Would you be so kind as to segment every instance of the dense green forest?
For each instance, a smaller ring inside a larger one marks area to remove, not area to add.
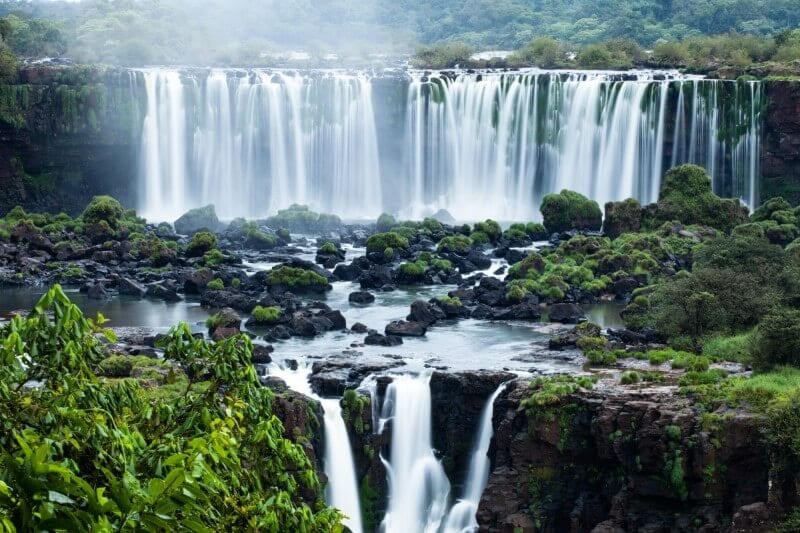
[[[486,0],[368,0],[294,1],[204,0],[85,0],[81,2],[0,2],[0,14],[6,15],[9,46],[22,57],[67,55],[77,61],[131,64],[181,62],[204,63],[257,62],[265,53],[297,48],[318,56],[330,52],[357,57],[376,52],[395,54],[412,51],[417,45],[444,42],[462,42],[475,49],[520,49],[540,37],[549,37],[574,47],[621,38],[630,39],[645,48],[696,37],[734,32],[748,35],[771,36],[800,25],[800,13],[794,0],[666,0],[601,0],[512,0],[501,2]]]

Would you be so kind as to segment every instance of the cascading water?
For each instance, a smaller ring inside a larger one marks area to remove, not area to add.
[[[494,402],[505,389],[508,383],[501,384],[489,399],[481,415],[479,430],[472,454],[467,479],[462,498],[456,502],[448,514],[443,533],[470,533],[478,530],[476,515],[482,494],[487,484],[490,466],[488,452],[493,434],[493,427],[492,422],[494,410]]]
[[[400,533],[417,532],[434,533],[439,530],[446,513],[450,484],[442,466],[435,456],[431,436],[431,396],[429,384],[431,373],[426,371],[418,376],[398,376],[387,388],[383,417],[392,419],[391,460],[385,463],[389,478],[389,495],[388,510],[380,527],[384,533]]]
[[[373,218],[384,210],[416,218],[444,207],[458,219],[528,220],[536,218],[543,195],[566,188],[576,190],[602,203],[632,197],[646,203],[656,200],[664,171],[672,165],[690,162],[704,166],[712,176],[717,193],[739,197],[752,207],[757,203],[763,90],[760,83],[710,80],[671,73],[639,72],[635,73],[522,71],[514,73],[390,73],[390,83],[376,84],[376,73],[331,71],[214,70],[202,74],[192,71],[150,69],[141,71],[139,85],[147,101],[141,139],[141,212],[150,219],[174,219],[188,207],[214,203],[221,217],[261,217],[298,202],[348,218]]]
[[[349,438],[342,416],[341,407],[338,399],[323,399],[313,393],[309,383],[310,368],[302,364],[295,370],[286,369],[274,364],[269,369],[270,374],[280,378],[293,390],[320,401],[324,414],[325,450],[325,472],[328,478],[326,497],[328,504],[342,511],[347,518],[342,522],[354,533],[363,533],[359,494],[355,474],[355,470]]]
[[[143,200],[140,211],[150,219],[173,220],[185,207],[213,203],[222,218],[265,216],[293,203],[303,203],[327,212],[335,212],[345,217],[378,216],[381,206],[381,183],[370,81],[365,75],[315,73],[310,77],[285,72],[212,70],[204,79],[172,70],[148,69],[142,71],[147,100],[147,109],[141,143]]]

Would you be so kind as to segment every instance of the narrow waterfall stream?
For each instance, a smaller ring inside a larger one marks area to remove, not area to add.
[[[468,533],[477,531],[478,527],[476,516],[481,497],[486,486],[490,470],[488,452],[493,434],[493,426],[494,402],[506,388],[507,383],[502,383],[488,400],[481,416],[479,429],[472,454],[467,479],[462,498],[455,503],[449,512],[443,533]]]
[[[286,369],[274,364],[269,367],[269,374],[281,378],[290,389],[320,401],[324,414],[323,420],[325,436],[325,449],[324,466],[328,481],[326,496],[328,503],[342,511],[348,517],[342,522],[354,533],[363,533],[359,494],[350,442],[342,414],[339,399],[324,399],[314,394],[309,384],[310,367],[305,365],[298,366],[297,370]]]
[[[432,445],[430,372],[424,372],[417,376],[398,376],[387,388],[383,417],[392,421],[391,457],[389,461],[384,461],[389,477],[389,506],[380,528],[386,533],[400,533],[417,532],[434,533],[438,531],[446,514],[450,485],[449,481],[440,462],[436,457]]]

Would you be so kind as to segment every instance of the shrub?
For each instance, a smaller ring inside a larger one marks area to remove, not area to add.
[[[766,314],[755,329],[751,337],[750,349],[752,354],[753,363],[756,368],[765,369],[784,364],[797,366],[800,362],[800,310],[780,308]]]
[[[366,248],[368,253],[377,252],[384,252],[387,248],[391,248],[394,250],[406,250],[409,246],[409,242],[407,238],[393,232],[388,232],[384,233],[377,233],[372,235],[367,239]]]
[[[484,234],[488,237],[489,241],[494,242],[501,236],[502,230],[500,226],[495,220],[488,219],[483,222],[476,223],[473,227],[473,232],[479,232]]]
[[[544,219],[544,226],[549,233],[563,232],[574,229],[581,230],[599,230],[602,222],[602,213],[597,203],[574,191],[562,190],[559,194],[552,193],[545,196],[542,202],[540,209]]]
[[[703,345],[702,354],[712,359],[716,359],[741,363],[750,363],[752,356],[750,335],[746,333],[732,336],[716,336],[712,338]]]
[[[576,345],[580,349],[585,352],[595,350],[601,350],[605,349],[608,343],[607,339],[603,337],[599,336],[581,336],[577,341]]]
[[[121,378],[130,376],[131,371],[133,367],[133,361],[131,357],[125,356],[111,356],[99,362],[98,369],[100,374],[107,377]]]
[[[605,234],[614,239],[625,233],[635,232],[640,231],[642,215],[642,209],[640,203],[634,199],[630,198],[620,202],[609,202],[605,204],[605,215],[603,223],[603,230]]]
[[[338,250],[336,246],[336,245],[331,242],[325,242],[319,249],[319,253],[324,254],[336,254]]]
[[[268,272],[267,278],[270,285],[280,285],[288,287],[318,287],[327,285],[327,279],[321,275],[313,271],[300,268],[284,266],[280,266]]]
[[[641,380],[640,374],[636,371],[626,371],[621,375],[620,379],[620,383],[626,385],[639,383]]]
[[[208,289],[213,290],[220,290],[224,289],[224,282],[220,278],[216,278],[208,282],[207,287]]]
[[[613,352],[602,350],[591,350],[584,352],[588,362],[593,365],[602,365],[609,366],[617,363],[617,357]]]
[[[405,262],[400,265],[399,270],[402,275],[409,278],[421,278],[425,273],[427,269],[427,265],[424,261],[418,260],[414,262]]]
[[[439,296],[441,297],[437,297],[437,301],[445,305],[449,305],[459,307],[463,306],[461,300],[457,297],[443,296]]]
[[[548,234],[546,229],[543,224],[531,222],[525,225],[525,231],[529,236],[532,240],[537,241],[544,240],[548,238]]]
[[[258,304],[251,312],[252,317],[256,323],[265,324],[272,324],[278,321],[280,316],[281,310],[278,306],[263,307]]]
[[[421,47],[417,49],[411,60],[412,65],[416,68],[428,68],[437,69],[452,68],[458,65],[467,65],[473,53],[472,47],[464,43],[452,42],[450,43],[442,43]]]
[[[438,242],[437,249],[438,252],[447,252],[464,254],[469,252],[472,246],[472,241],[468,237],[461,235],[453,235],[445,237]]]
[[[119,222],[123,215],[123,209],[120,203],[112,197],[108,196],[95,196],[87,206],[81,216],[86,224],[93,224],[103,222],[107,223],[112,229],[117,229]]]
[[[199,257],[217,247],[217,238],[213,233],[207,232],[198,232],[193,235],[188,245],[187,244],[186,254],[190,257]]]
[[[521,261],[511,266],[508,272],[508,279],[512,280],[519,279],[537,279],[545,270],[546,264],[542,256],[537,252],[532,252]]]

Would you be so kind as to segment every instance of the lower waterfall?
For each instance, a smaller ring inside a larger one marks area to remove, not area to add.
[[[326,489],[326,497],[329,504],[343,512],[348,517],[342,521],[353,533],[362,533],[363,529],[358,488],[355,476],[355,471],[350,441],[342,415],[339,399],[323,399],[313,393],[308,380],[311,370],[309,366],[301,365],[295,370],[282,368],[274,363],[269,368],[269,374],[282,379],[290,389],[320,401],[324,414],[325,451],[324,466],[328,481]]]
[[[385,461],[389,479],[389,505],[380,529],[386,533],[403,533],[416,532],[435,533],[439,530],[446,513],[450,486],[449,481],[440,462],[435,456],[432,446],[430,372],[425,372],[417,376],[399,376],[389,385],[386,394],[384,418],[391,418],[392,432],[390,461]]]
[[[481,497],[486,486],[490,470],[488,452],[493,434],[493,424],[494,402],[505,389],[508,383],[503,383],[491,396],[483,410],[480,421],[479,432],[477,436],[472,454],[463,496],[450,510],[444,529],[444,533],[468,533],[477,531],[478,527],[476,516]]]

